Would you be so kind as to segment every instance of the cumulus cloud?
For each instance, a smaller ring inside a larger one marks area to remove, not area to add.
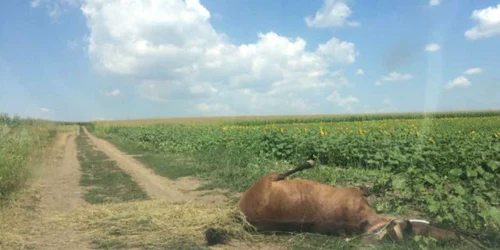
[[[324,44],[320,44],[318,47],[317,52],[329,61],[335,63],[355,63],[355,58],[358,54],[355,49],[355,44],[348,42],[342,42],[336,38],[332,38]]]
[[[432,52],[434,52],[440,49],[440,45],[435,43],[431,43],[433,44],[427,44],[425,48],[425,51]]]
[[[364,73],[365,72],[361,69],[358,69],[356,72],[357,75],[363,75]]]
[[[350,8],[347,4],[345,0],[324,0],[322,7],[317,11],[314,17],[305,17],[305,21],[307,26],[317,28],[340,27],[347,25],[348,26],[355,27],[360,25],[360,23],[355,21],[348,21],[347,19],[351,16],[352,12]]]
[[[129,76],[139,80],[136,90],[143,97],[154,102],[165,102],[181,98],[199,98],[196,110],[224,111],[215,104],[221,104],[241,107],[233,110],[258,111],[269,111],[270,105],[289,110],[298,109],[300,103],[293,104],[286,99],[297,93],[322,93],[335,90],[349,82],[344,76],[332,72],[334,65],[355,63],[358,53],[353,43],[333,37],[311,50],[306,50],[306,41],[299,37],[285,37],[273,32],[259,33],[254,43],[236,45],[230,42],[226,35],[215,30],[210,23],[211,13],[197,0],[142,1],[102,0],[88,0],[83,3],[81,9],[86,18],[89,31],[87,44],[89,56],[96,69],[117,75]],[[281,104],[288,101],[287,107]]]
[[[376,82],[375,85],[376,86],[381,86],[383,82],[398,82],[407,81],[413,78],[413,75],[406,73],[399,73],[395,71],[391,71],[388,75],[382,77],[382,79]]]
[[[337,91],[335,91],[327,97],[327,100],[334,103],[339,106],[342,107],[343,107],[349,110],[352,108],[352,105],[357,104],[359,103],[359,99],[353,96],[341,97]]]
[[[447,83],[445,86],[446,89],[451,89],[459,87],[464,88],[468,87],[472,84],[471,83],[467,78],[463,76],[460,76]]]
[[[464,74],[469,75],[481,74],[483,72],[482,68],[476,67],[477,68],[473,68],[467,69],[464,73]]]
[[[429,6],[437,6],[441,4],[441,1],[439,0],[429,0]]]
[[[478,10],[474,10],[470,18],[477,22],[477,25],[468,30],[464,32],[465,37],[472,40],[487,38],[495,36],[500,34],[500,3],[495,7],[490,7],[483,9]]]

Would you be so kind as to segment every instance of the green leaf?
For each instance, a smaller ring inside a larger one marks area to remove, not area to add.
[[[500,166],[500,162],[496,161],[489,161],[487,164],[487,165],[492,171],[496,171]]]
[[[424,179],[428,182],[432,184],[436,183],[435,182],[435,181],[431,175],[427,174],[425,176],[424,174]]]
[[[457,191],[457,194],[461,195],[465,195],[466,191],[462,186],[463,185],[458,184],[454,184],[456,185],[453,185],[453,187],[455,191],[456,193]]]
[[[475,177],[477,176],[477,172],[469,167],[467,167],[466,173],[468,177]]]
[[[394,176],[394,178],[392,180],[392,187],[396,190],[404,190],[406,188],[405,179],[403,176]]]
[[[428,207],[429,211],[432,213],[436,213],[439,209],[439,204],[437,203],[432,203],[434,204],[430,204]]]
[[[463,172],[462,169],[458,168],[453,168],[455,169],[450,170],[450,175],[455,176],[457,177],[462,175]]]

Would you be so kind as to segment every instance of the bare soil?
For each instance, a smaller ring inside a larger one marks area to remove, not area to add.
[[[212,203],[225,201],[226,197],[216,191],[200,191],[196,190],[201,184],[198,180],[192,177],[184,177],[173,180],[155,174],[153,170],[144,166],[130,155],[124,153],[118,149],[112,144],[102,139],[96,137],[90,133],[84,128],[84,132],[88,135],[91,141],[97,149],[105,153],[111,159],[116,161],[118,166],[125,172],[129,174],[136,183],[153,199],[165,200],[172,202],[205,202]]]

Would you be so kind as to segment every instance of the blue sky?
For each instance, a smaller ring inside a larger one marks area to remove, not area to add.
[[[0,3],[0,112],[58,120],[77,121],[86,120],[189,116],[322,114],[493,109],[500,109],[500,1],[424,0],[402,1],[318,0],[311,1],[267,0],[108,0],[5,0]]]

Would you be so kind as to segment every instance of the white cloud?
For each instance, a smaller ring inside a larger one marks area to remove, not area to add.
[[[473,68],[467,69],[464,73],[464,74],[469,75],[481,74],[483,72],[482,68],[476,67],[477,68]]]
[[[392,101],[388,98],[384,98],[386,99],[383,99],[383,104],[388,105],[392,105]]]
[[[500,3],[495,7],[490,7],[483,9],[478,10],[474,10],[471,16],[472,19],[478,22],[478,24],[464,33],[465,37],[473,40],[492,37],[500,34]]]
[[[439,0],[429,0],[429,6],[436,6],[440,5],[441,1]]]
[[[32,0],[30,4],[30,6],[34,8],[39,7],[42,1],[43,0]]]
[[[218,103],[214,104],[211,104],[201,103],[197,105],[197,109],[204,112],[214,112],[229,111],[230,109],[228,105]]]
[[[405,73],[403,74],[393,71],[394,72],[390,72],[387,76],[383,76],[382,80],[385,81],[405,81],[413,78],[414,77],[410,74]]]
[[[166,82],[151,80],[147,80],[139,84],[136,89],[140,96],[154,102],[158,102],[159,103],[167,101],[167,98],[171,97],[173,92],[172,89],[173,89],[180,84],[176,82]],[[162,87],[166,85],[168,87]]]
[[[349,42],[342,42],[335,38],[331,38],[328,42],[324,44],[320,44],[318,47],[317,52],[322,55],[328,60],[334,63],[354,63],[357,55],[354,44]]]
[[[445,86],[446,89],[452,89],[458,87],[460,87],[465,88],[470,86],[471,84],[471,83],[467,78],[463,76],[460,76],[447,83]]]
[[[364,75],[364,71],[362,69],[358,69],[356,72],[357,75]]]
[[[381,86],[383,82],[398,82],[407,81],[413,78],[413,75],[406,73],[399,73],[395,71],[391,71],[388,75],[382,77],[382,79],[376,82],[375,85],[376,86]]]
[[[155,102],[167,102],[172,100],[197,98],[196,103],[207,104],[213,112],[217,104],[229,105],[230,110],[241,112],[269,112],[271,107],[286,111],[297,110],[301,103],[282,105],[291,95],[300,94],[311,96],[303,102],[310,102],[315,94],[329,92],[348,84],[348,80],[341,74],[335,73],[335,64],[353,64],[358,54],[353,43],[333,37],[313,50],[306,50],[306,41],[298,36],[294,38],[281,36],[273,32],[259,33],[254,43],[237,45],[230,43],[225,34],[217,32],[210,24],[211,13],[197,0],[144,1],[96,0],[88,0],[82,4],[82,11],[86,18],[89,31],[88,40],[88,53],[94,66],[99,70],[118,75],[129,76],[138,79],[139,84],[136,89],[141,96]],[[202,110],[203,104],[195,109]],[[232,106],[240,107],[234,110]]]
[[[50,17],[54,19],[60,16],[65,10],[66,5],[67,6],[77,7],[83,0],[32,0],[29,5],[33,8],[43,7],[47,12]]]
[[[337,91],[335,91],[327,97],[327,100],[331,102],[333,102],[337,105],[341,107],[343,107],[349,110],[352,108],[352,105],[357,104],[359,103],[359,99],[353,96],[343,97],[341,97]]]
[[[48,108],[44,107],[37,107],[38,113],[36,113],[32,116],[33,118],[49,120],[53,120],[54,118],[54,111]]]
[[[347,19],[351,16],[352,12],[350,8],[347,4],[345,0],[324,0],[322,7],[318,10],[313,18],[309,16],[304,18],[307,26],[312,27],[318,28],[337,27],[341,27],[347,25],[352,27],[356,27],[360,25],[360,23],[355,21],[348,21]]]
[[[110,91],[102,91],[101,89],[100,93],[104,95],[112,97],[116,97],[120,95],[121,95],[121,93],[120,89],[114,89]]]
[[[43,113],[48,113],[52,112],[52,110],[44,107],[39,107],[38,110]]]
[[[427,44],[425,48],[425,51],[432,52],[434,52],[440,49],[440,45],[435,43],[431,43],[433,44]]]
[[[190,92],[193,94],[198,95],[212,95],[217,93],[218,91],[217,89],[213,87],[210,83],[202,82],[204,83],[199,83],[191,86],[190,88]]]

